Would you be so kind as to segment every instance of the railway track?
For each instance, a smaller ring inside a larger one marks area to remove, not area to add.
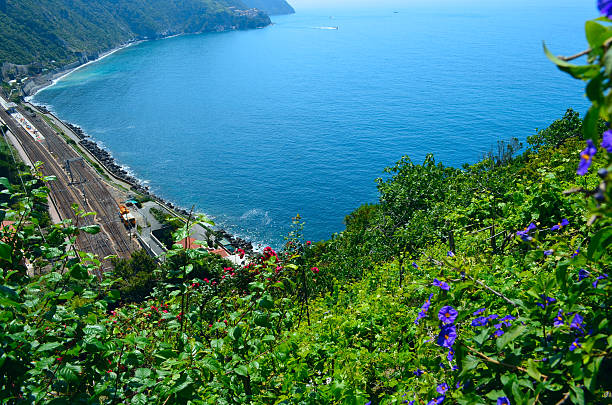
[[[81,157],[38,115],[32,116],[19,107],[19,112],[30,120],[34,126],[46,139],[38,142],[31,136],[7,113],[0,108],[0,116],[21,144],[31,160],[43,162],[42,171],[45,176],[55,175],[56,180],[49,183],[50,196],[63,219],[70,219],[80,226],[96,224],[100,226],[101,230],[98,234],[93,235],[82,232],[77,239],[77,247],[81,250],[93,253],[102,258],[111,255],[127,258],[134,249],[130,236],[120,219],[118,204],[109,191],[108,187],[91,167],[82,162],[71,164],[73,183],[65,170],[65,161]],[[95,216],[77,218],[72,208],[72,204],[76,204],[84,210],[96,212]],[[110,270],[112,264],[107,260],[103,260],[103,271]]]

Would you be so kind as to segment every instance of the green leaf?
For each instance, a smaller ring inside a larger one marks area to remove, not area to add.
[[[512,328],[503,335],[497,339],[497,345],[498,351],[502,349],[509,343],[519,336],[525,331],[526,327],[525,325],[519,325],[513,328]]]
[[[260,282],[253,282],[249,284],[250,289],[253,290],[258,290],[263,291],[265,290],[265,286],[264,283]]]
[[[527,363],[527,372],[529,376],[538,381],[541,381],[541,376],[542,376],[538,369],[536,362],[533,361],[533,359],[529,359]]]
[[[62,346],[62,344],[57,342],[50,342],[40,345],[37,349],[37,351],[48,351],[53,350],[58,347]]]
[[[598,261],[604,253],[606,253],[607,248],[612,242],[612,227],[610,226],[599,230],[592,238],[588,248],[587,254],[587,258],[592,261]]]
[[[234,327],[229,329],[229,335],[232,339],[236,341],[239,340],[242,335],[242,329],[240,326],[236,326]]]
[[[599,74],[599,67],[592,65],[583,65],[581,66],[572,64],[562,60],[552,54],[548,49],[545,43],[543,45],[544,51],[549,60],[556,64],[560,70],[567,72],[575,78],[583,80],[587,80],[593,78]]]
[[[589,81],[586,87],[586,93],[589,100],[595,103],[603,103],[604,99],[604,94],[602,88],[603,79],[605,79],[601,73],[596,76],[596,77]]]
[[[10,190],[11,188],[10,182],[9,182],[7,178],[3,177],[0,177],[0,184],[4,186],[6,188]]]
[[[234,369],[234,372],[239,375],[244,377],[248,376],[248,370],[246,366],[244,365],[240,365]]]
[[[12,251],[12,247],[9,245],[5,243],[0,241],[0,259],[7,260],[5,261],[11,262]]]
[[[86,268],[80,264],[75,264],[71,269],[69,273],[71,277],[77,280],[85,280],[89,278],[89,274]]]
[[[80,230],[89,234],[96,234],[100,232],[100,226],[98,225],[88,225],[79,228]]]
[[[474,356],[470,355],[469,355],[462,359],[462,368],[461,375],[465,375],[468,372],[476,368],[480,363],[480,359]]]
[[[267,294],[266,294],[258,301],[258,305],[263,308],[268,309],[269,309],[273,308],[274,304],[272,297]]]
[[[207,369],[213,372],[218,372],[222,370],[222,368],[219,362],[209,356],[202,361],[202,365]]]
[[[600,109],[597,105],[593,104],[588,111],[584,119],[583,126],[583,131],[584,139],[592,139],[596,144],[599,137],[598,131],[597,131],[599,119],[599,115]]]
[[[78,375],[81,371],[82,370],[80,366],[69,364],[67,364],[59,370],[57,374],[60,378],[66,381],[70,382],[74,382],[78,380]]]
[[[140,379],[144,379],[150,377],[151,373],[151,370],[147,368],[138,368],[135,372],[135,377]]]
[[[609,77],[612,73],[612,48],[609,48],[604,55],[603,59],[604,67],[604,72],[607,77]]]
[[[585,24],[585,29],[586,37],[591,49],[596,50],[594,49],[600,48],[603,44],[610,36],[608,29],[602,25],[594,21],[587,21]]]

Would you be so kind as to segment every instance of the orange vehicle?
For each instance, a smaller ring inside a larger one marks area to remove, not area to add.
[[[121,215],[124,215],[129,213],[130,212],[128,208],[127,207],[123,205],[119,205],[119,210]]]

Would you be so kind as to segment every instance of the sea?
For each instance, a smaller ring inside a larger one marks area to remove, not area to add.
[[[456,1],[331,1],[314,3],[302,0],[295,4],[296,14],[272,17],[273,25],[263,29],[180,36],[135,44],[76,71],[34,95],[33,102],[46,105],[62,119],[80,126],[154,193],[182,207],[207,214],[219,226],[258,245],[281,246],[297,213],[304,222],[304,238],[313,241],[327,239],[344,229],[343,218],[364,203],[378,202],[376,179],[405,155],[418,164],[431,152],[438,162],[455,167],[478,161],[500,141],[516,137],[523,140],[562,116],[569,106],[584,114],[588,107],[583,84],[556,69],[541,49],[544,40],[554,54],[569,55],[585,49],[584,20],[597,17],[595,1],[577,0]]]

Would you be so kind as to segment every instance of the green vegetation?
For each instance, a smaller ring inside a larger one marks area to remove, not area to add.
[[[7,0],[4,6],[0,8],[0,67],[6,62],[18,65],[30,65],[24,72],[18,67],[5,66],[4,76],[10,78],[40,73],[46,69],[54,69],[98,54],[133,40],[149,38],[157,38],[174,34],[204,32],[235,28],[240,29],[254,28],[268,25],[270,21],[266,14],[241,15],[228,7],[247,8],[238,0],[101,0],[94,2],[79,0],[72,1],[52,0],[41,2],[30,0]]]
[[[421,165],[406,157],[385,171],[388,177],[378,180],[380,203],[362,206],[346,218],[346,230],[332,239],[313,244],[303,239],[301,218],[296,217],[282,253],[269,248],[239,267],[201,250],[174,246],[159,265],[139,251],[129,260],[114,260],[115,271],[96,278],[101,262],[90,254],[75,251],[71,243],[79,232],[96,232],[95,228],[67,222],[38,232],[31,215],[35,198],[45,197],[45,190],[34,180],[23,193],[1,180],[17,204],[2,204],[2,216],[15,221],[14,230],[0,229],[0,398],[7,403],[384,404],[577,404],[610,403],[612,360],[612,327],[610,323],[612,243],[612,132],[599,122],[611,120],[610,71],[605,65],[602,47],[612,35],[612,29],[590,22],[591,64],[579,68],[557,59],[562,69],[589,81],[587,89],[594,106],[583,121],[573,111],[527,140],[530,148],[516,157],[518,142],[501,143],[496,154],[460,169],[445,167],[429,155]],[[26,258],[47,270],[43,276],[29,277],[25,271]],[[171,235],[178,242],[190,234],[190,223],[181,223]]]

